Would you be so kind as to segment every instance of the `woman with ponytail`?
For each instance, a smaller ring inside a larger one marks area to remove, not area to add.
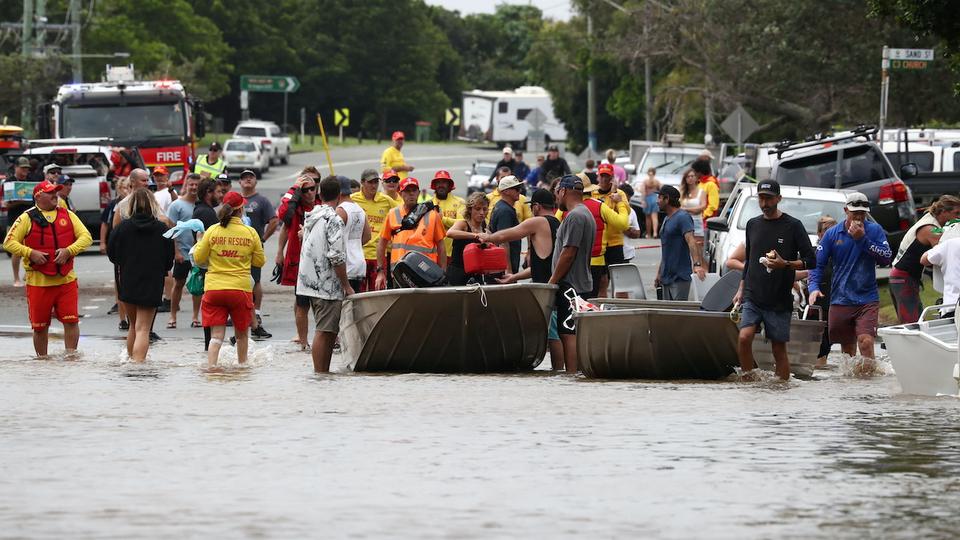
[[[252,321],[253,304],[251,266],[263,267],[265,260],[262,244],[256,230],[242,222],[245,200],[238,192],[228,192],[224,197],[217,215],[218,222],[208,228],[194,250],[194,260],[199,264],[207,264],[207,269],[201,306],[202,324],[211,330],[211,338],[208,353],[208,366],[212,367],[216,365],[225,334],[227,319],[232,318],[235,333],[238,361],[245,364],[247,357],[249,328]]]

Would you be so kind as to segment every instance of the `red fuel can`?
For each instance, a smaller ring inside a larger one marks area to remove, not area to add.
[[[506,254],[504,249],[498,246],[492,244],[482,243],[470,243],[464,249],[463,254],[464,272],[467,274],[491,274],[506,272]]]

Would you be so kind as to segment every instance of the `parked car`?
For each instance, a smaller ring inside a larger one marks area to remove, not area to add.
[[[263,147],[269,152],[271,164],[288,164],[291,145],[291,139],[285,135],[276,123],[256,120],[247,120],[239,123],[233,133],[233,138],[253,138],[258,139]]]
[[[648,168],[656,168],[656,177],[662,184],[679,187],[683,174],[690,166],[704,151],[704,145],[681,144],[679,145],[659,145],[648,147],[636,168],[634,181],[642,180],[646,176]]]
[[[477,191],[482,191],[486,193],[493,191],[495,185],[489,182],[490,177],[496,169],[496,162],[487,162],[478,160],[473,165],[471,169],[464,171],[468,179],[467,184],[467,195]]]
[[[224,146],[223,157],[226,163],[227,174],[237,174],[246,169],[252,169],[259,179],[265,171],[269,171],[270,161],[270,154],[261,144],[259,140],[251,138],[235,138],[226,140]]]
[[[871,127],[860,127],[851,132],[838,136],[820,138],[801,143],[782,143],[773,150],[779,158],[772,171],[772,178],[778,181],[781,186],[791,185],[809,187],[842,189],[861,192],[870,200],[872,216],[886,231],[891,248],[896,251],[904,234],[916,220],[916,211],[910,188],[896,173],[881,149],[873,139],[877,130]],[[906,163],[900,170],[905,179],[916,175],[916,165]]]
[[[745,228],[748,221],[761,214],[757,194],[757,184],[743,182],[736,185],[727,202],[717,216],[707,220],[708,235],[705,242],[708,270],[722,274],[727,272],[725,262],[736,247],[745,240]],[[840,221],[845,218],[844,209],[847,191],[795,186],[781,186],[782,200],[779,205],[780,210],[801,221],[814,246],[816,244],[817,222],[820,217],[829,215]]]
[[[133,167],[144,167],[142,158],[136,149],[120,148],[90,144],[78,144],[64,138],[56,144],[42,142],[43,146],[32,147],[19,154],[8,154],[3,157],[11,165],[21,156],[38,160],[40,168],[52,162],[61,166],[62,172],[75,180],[70,198],[80,219],[86,226],[95,240],[99,239],[101,211],[108,206],[113,196],[112,175],[110,166],[113,153],[121,149]],[[33,205],[32,188],[37,182],[12,183],[8,182],[4,185],[3,199],[0,203],[0,226],[5,231],[7,225],[13,222],[18,215]]]

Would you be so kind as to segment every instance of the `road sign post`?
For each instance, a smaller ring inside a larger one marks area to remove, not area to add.
[[[738,146],[741,146],[752,134],[758,130],[760,126],[739,103],[736,108],[720,125],[721,129],[734,139]]]
[[[454,141],[454,128],[460,125],[460,108],[446,108],[445,115],[445,122],[449,127],[449,133],[450,141]]]
[[[890,74],[890,69],[913,69],[922,70],[927,68],[927,64],[934,60],[934,49],[901,49],[884,46],[882,51],[881,76],[881,99],[878,132],[879,141],[884,142],[884,130],[887,117],[889,96]]]
[[[273,93],[283,93],[284,97],[283,129],[286,133],[287,124],[288,98],[289,94],[298,90],[300,86],[299,80],[293,76],[271,75],[241,75],[240,82],[241,96],[250,92]],[[242,104],[241,109],[244,110],[243,103],[243,97],[241,97]]]

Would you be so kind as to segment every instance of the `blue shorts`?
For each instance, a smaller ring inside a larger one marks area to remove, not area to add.
[[[560,339],[558,331],[557,320],[557,313],[555,309],[551,313],[550,319],[548,327],[548,340],[558,340]]]
[[[765,335],[770,341],[779,342],[789,342],[790,338],[790,328],[792,316],[792,311],[779,312],[760,308],[749,301],[745,301],[742,305],[741,318],[739,326],[740,329],[750,326],[754,326],[758,328],[762,325],[765,331]]]
[[[658,201],[658,193],[651,193],[644,198],[646,204],[644,210],[644,215],[651,215],[659,212]]]

